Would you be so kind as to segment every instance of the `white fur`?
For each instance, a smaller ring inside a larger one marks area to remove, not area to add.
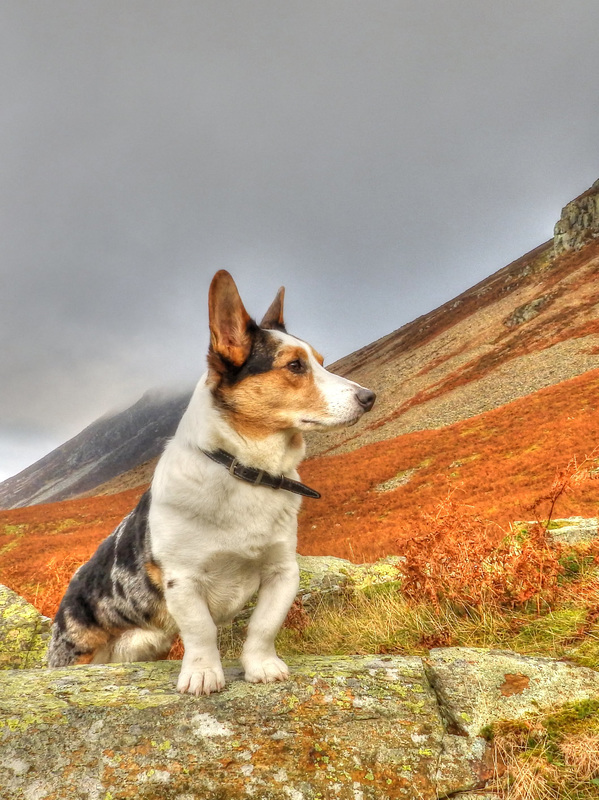
[[[327,404],[320,418],[306,419],[305,410],[289,409],[289,428],[256,441],[240,435],[215,407],[206,375],[200,380],[173,439],[169,442],[157,466],[152,486],[150,525],[152,555],[162,568],[167,608],[181,634],[185,650],[177,688],[182,692],[210,694],[223,688],[225,682],[217,645],[217,626],[232,619],[258,589],[258,601],[251,618],[241,658],[247,681],[266,682],[286,679],[289,669],[276,655],[274,641],[299,588],[299,573],[296,559],[297,515],[301,500],[295,493],[247,484],[231,476],[225,467],[207,458],[200,450],[222,449],[234,454],[242,464],[298,480],[296,468],[304,454],[304,444],[298,445],[298,431],[353,424],[363,412],[355,396],[360,386],[328,372],[316,361],[308,345],[288,335],[271,330],[270,334],[304,350],[319,390]]]

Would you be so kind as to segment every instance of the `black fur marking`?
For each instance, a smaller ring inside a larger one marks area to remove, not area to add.
[[[172,588],[176,585],[176,581],[173,579],[169,579],[167,582],[167,588]]]
[[[88,628],[93,627],[99,627],[99,622],[93,606],[85,595],[81,594],[78,598],[78,602],[70,611],[71,615],[74,620]]]
[[[147,534],[148,530],[148,518],[150,502],[150,491],[143,495],[134,511],[128,516],[122,525],[121,535],[116,537],[115,548],[115,563],[117,567],[132,572],[137,572],[140,566],[139,561],[140,554],[144,554],[148,548]]]
[[[63,598],[56,616],[48,662],[53,666],[65,665],[74,661],[78,655],[86,652],[85,638],[79,641],[82,635],[77,633],[79,628],[104,630],[108,633],[132,627],[142,627],[149,622],[159,610],[164,598],[161,589],[150,581],[145,565],[153,562],[149,542],[148,517],[150,502],[150,491],[143,495],[135,509],[121,523],[109,537],[102,542],[91,559],[75,573]]]
[[[224,369],[221,373],[220,386],[230,387],[239,383],[246,378],[254,375],[263,374],[272,370],[279,347],[279,342],[265,330],[258,328],[252,320],[252,346],[249,356],[241,366],[236,366],[220,357]],[[216,393],[218,399],[218,387]]]

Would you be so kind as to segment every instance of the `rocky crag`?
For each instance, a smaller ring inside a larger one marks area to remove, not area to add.
[[[554,230],[554,249],[557,256],[567,251],[576,251],[582,249],[585,245],[599,237],[599,179],[585,192],[570,202],[563,208],[560,219],[556,224]]]

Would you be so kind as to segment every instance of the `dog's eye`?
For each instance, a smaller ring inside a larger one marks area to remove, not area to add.
[[[306,370],[305,364],[301,360],[297,359],[290,362],[286,365],[288,370],[295,374],[303,374]]]

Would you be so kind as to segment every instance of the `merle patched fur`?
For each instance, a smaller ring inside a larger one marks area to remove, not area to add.
[[[102,662],[110,638],[126,630],[138,631],[138,638],[148,640],[141,632],[145,629],[158,634],[154,648],[156,657],[166,654],[171,647],[171,638],[162,627],[167,616],[164,594],[159,584],[151,577],[158,569],[152,558],[148,523],[151,494],[149,489],[143,495],[134,509],[100,545],[90,560],[81,566],[74,575],[62,600],[54,621],[47,665],[54,667],[69,665],[95,653],[97,662]],[[128,660],[137,660],[133,641],[128,641]],[[147,658],[147,641],[140,641],[140,654]]]

